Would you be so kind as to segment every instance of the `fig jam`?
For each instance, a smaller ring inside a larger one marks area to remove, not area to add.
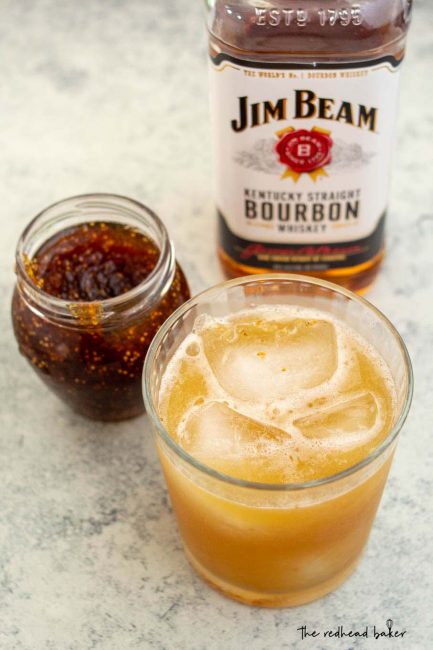
[[[153,241],[134,228],[113,223],[98,222],[78,225],[62,232],[48,240],[28,263],[28,269],[38,286],[50,295],[64,300],[89,302],[109,299],[124,294],[145,280],[155,267],[159,257],[159,251]]]
[[[156,243],[158,231],[166,237],[166,231],[158,219],[157,231],[147,234],[142,227],[131,224],[90,220],[60,230],[40,244],[33,253],[17,252],[17,268],[18,280],[12,303],[12,316],[15,334],[21,351],[36,372],[53,391],[76,411],[89,418],[101,420],[123,420],[138,415],[144,410],[141,387],[142,366],[149,344],[166,318],[190,296],[185,276],[173,256],[173,249],[168,240]]]

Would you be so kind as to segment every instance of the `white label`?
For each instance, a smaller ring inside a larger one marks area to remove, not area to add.
[[[220,54],[211,64],[211,94],[216,156],[216,194],[217,206],[233,235],[252,242],[304,244],[349,242],[361,240],[372,234],[386,211],[399,78],[398,62],[389,57],[362,67],[320,66],[313,67],[289,66],[242,62]]]

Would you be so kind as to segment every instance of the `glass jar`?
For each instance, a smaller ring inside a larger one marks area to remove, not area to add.
[[[274,271],[299,272],[331,280],[356,291],[365,291],[375,278],[383,260],[385,247],[385,228],[400,71],[411,14],[412,0],[207,0],[215,164],[215,186],[219,234],[218,252],[224,271],[230,277]]]
[[[161,220],[149,209],[134,200],[110,194],[89,194],[66,199],[51,206],[35,217],[24,231],[18,243],[16,254],[16,270],[17,280],[12,302],[12,322],[20,351],[38,375],[54,393],[77,412],[92,419],[111,421],[127,419],[138,415],[144,411],[141,389],[141,375],[145,355],[154,336],[167,317],[191,295],[181,267],[176,263],[173,245]],[[79,225],[100,223],[114,224],[129,227],[142,234],[156,246],[156,263],[147,277],[137,285],[123,293],[107,299],[87,301],[61,299],[46,292],[35,280],[31,262],[43,245],[53,238]]]

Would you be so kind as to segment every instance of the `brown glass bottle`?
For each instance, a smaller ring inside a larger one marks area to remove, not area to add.
[[[384,256],[384,231],[391,151],[398,85],[398,69],[404,55],[405,40],[410,20],[412,0],[270,0],[217,0],[208,4],[211,66],[211,87],[216,157],[216,195],[219,224],[219,254],[224,270],[229,277],[272,271],[299,272],[331,280],[357,291],[365,291],[375,278]]]

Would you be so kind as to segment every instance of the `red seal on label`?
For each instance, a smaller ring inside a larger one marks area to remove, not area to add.
[[[333,142],[329,134],[318,129],[313,129],[309,131],[303,129],[301,130],[293,130],[286,132],[276,144],[275,148],[281,163],[297,174],[310,173],[323,168],[331,162],[331,151]]]

